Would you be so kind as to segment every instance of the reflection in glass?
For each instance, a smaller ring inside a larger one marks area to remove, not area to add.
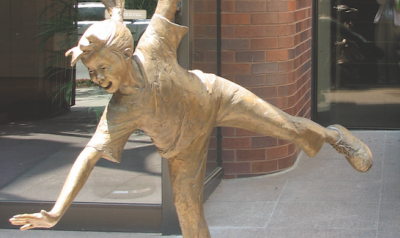
[[[0,200],[25,201],[54,201],[57,197],[74,160],[91,137],[97,125],[97,118],[104,108],[111,95],[105,93],[99,87],[89,87],[85,88],[77,88],[76,106],[72,107],[70,113],[56,118],[30,122],[16,123],[1,126],[1,136],[0,153],[2,168],[7,168],[1,176]],[[161,200],[161,160],[150,140],[147,136],[139,132],[130,137],[123,153],[122,162],[117,164],[104,160],[99,161],[86,184],[75,200],[77,202],[145,203],[154,203],[159,204]]]
[[[336,122],[351,128],[400,128],[400,100],[399,63],[400,59],[398,50],[399,40],[395,24],[399,14],[393,0],[351,0],[325,1],[319,0],[318,5],[318,15],[317,32],[318,36],[317,93],[317,121],[326,126]],[[389,25],[386,19],[390,14],[391,20]]]
[[[379,5],[380,5],[374,21],[376,23],[375,34],[375,38],[376,44],[379,48],[383,50],[384,56],[377,61],[378,65],[378,84],[384,84],[388,83],[393,84],[397,84],[399,80],[399,76],[398,71],[399,66],[398,62],[399,60],[399,56],[397,52],[398,48],[400,32],[400,15],[394,0],[378,0]]]
[[[75,1],[67,1],[55,0],[45,4],[41,1],[27,1],[22,5],[17,1],[8,1],[9,6],[2,9],[0,13],[4,18],[0,22],[2,29],[12,29],[0,35],[0,40],[5,46],[6,50],[1,52],[0,77],[3,86],[1,87],[0,122],[5,124],[0,125],[0,201],[55,201],[62,187],[73,162],[94,133],[99,119],[111,96],[90,82],[87,70],[82,64],[71,70],[69,59],[64,56],[66,50],[77,44],[77,41],[88,26],[87,21],[104,20],[104,9],[95,4],[90,8],[80,8]],[[142,203],[161,204],[161,159],[150,139],[140,131],[136,131],[129,139],[122,156],[122,162],[117,164],[104,160],[99,161],[86,184],[74,201],[79,202],[130,203]],[[149,23],[148,19],[126,21],[126,23],[137,42]],[[146,6],[152,4],[154,9],[156,1],[146,1]],[[132,1],[127,1],[127,9]]]

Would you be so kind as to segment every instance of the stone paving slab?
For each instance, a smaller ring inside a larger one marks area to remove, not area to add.
[[[315,158],[309,158],[303,152],[293,168],[286,172],[253,178],[229,180],[224,180],[210,197],[204,206],[207,221],[213,238],[310,238],[333,237],[345,238],[400,237],[400,189],[400,131],[358,131],[353,132],[369,145],[374,156],[374,165],[371,170],[366,173],[358,173],[349,165],[345,159],[328,146],[324,146],[321,152]],[[30,231],[26,233],[15,230],[0,230],[0,237],[10,237],[14,238],[27,237],[92,237],[100,238],[107,237],[120,238],[131,237],[135,238],[154,237],[161,237],[159,234],[88,232],[42,231]]]

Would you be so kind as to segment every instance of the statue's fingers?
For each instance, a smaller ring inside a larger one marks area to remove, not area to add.
[[[13,224],[11,225],[15,225],[19,226],[22,225],[20,226],[25,225],[29,222],[25,221],[16,221],[11,223]]]
[[[23,226],[19,229],[22,231],[23,231],[34,228],[32,224],[27,224]]]
[[[23,218],[12,218],[8,220],[14,225],[23,225],[27,223],[27,219]]]
[[[37,218],[39,217],[37,216],[42,214],[35,213],[33,214],[21,214],[13,216],[13,218]]]

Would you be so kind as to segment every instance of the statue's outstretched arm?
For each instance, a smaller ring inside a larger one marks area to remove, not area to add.
[[[172,21],[176,12],[178,2],[180,1],[178,0],[159,0],[156,8],[155,13],[160,15],[166,18],[171,21]]]
[[[36,228],[49,228],[54,226],[59,221],[87,180],[96,163],[101,157],[104,154],[91,147],[86,147],[77,158],[72,167],[60,194],[54,206],[50,212],[47,212],[43,210],[39,213],[17,215],[10,219],[10,222],[14,225],[21,225],[21,230],[26,230]]]

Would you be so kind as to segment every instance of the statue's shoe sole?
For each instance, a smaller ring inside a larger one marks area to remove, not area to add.
[[[360,172],[364,172],[368,171],[371,167],[373,163],[373,158],[370,150],[367,145],[350,133],[347,129],[340,125],[332,125],[327,128],[330,129],[335,130],[339,132],[339,138],[336,143],[332,145],[340,154],[344,155],[347,160],[356,170]]]

